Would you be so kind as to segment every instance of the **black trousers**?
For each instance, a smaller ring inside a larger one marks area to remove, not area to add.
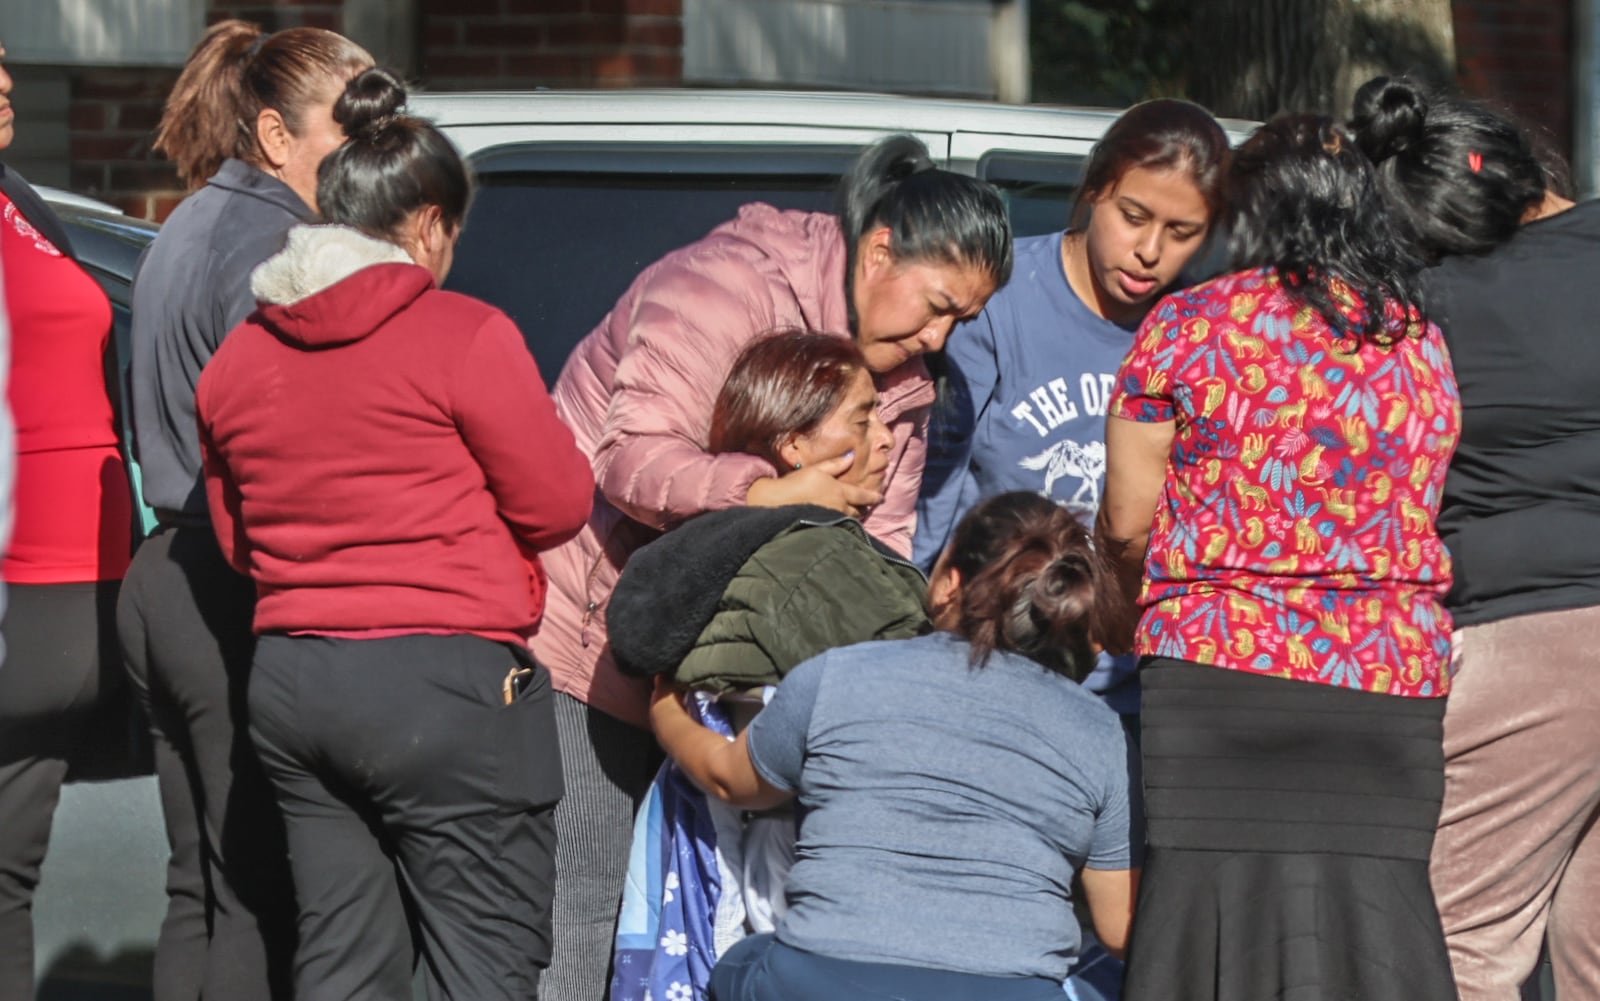
[[[249,697],[251,731],[283,808],[300,915],[295,975],[296,1001],[393,1001],[410,997],[413,962],[420,952],[428,996],[435,1001],[531,1001],[550,954],[555,835],[551,812],[563,789],[549,675],[540,667],[509,706],[503,699],[503,680],[516,662],[532,663],[524,649],[462,635],[355,639],[267,635],[258,644]]]
[[[122,686],[113,620],[118,581],[9,586],[8,605],[0,632],[5,644],[4,662],[0,664],[0,1001],[31,1001],[34,997],[34,945],[31,905],[49,840],[54,812],[69,763],[100,706],[111,700]]]
[[[228,567],[208,526],[163,527],[140,547],[126,578],[117,610],[117,623],[130,678],[150,714],[155,745],[155,762],[171,853],[167,884],[169,905],[156,950],[153,987],[154,1001],[195,1001],[200,997],[246,1000],[290,998],[294,932],[294,907],[282,824],[268,782],[248,738],[245,697],[253,653],[254,583]]]

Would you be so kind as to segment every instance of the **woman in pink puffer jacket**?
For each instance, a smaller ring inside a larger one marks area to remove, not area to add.
[[[919,140],[897,135],[868,148],[842,183],[840,214],[781,211],[765,204],[746,204],[736,218],[647,268],[569,359],[552,393],[558,412],[592,460],[598,486],[594,512],[580,536],[543,557],[550,580],[544,622],[532,648],[554,677],[566,796],[558,809],[554,957],[540,988],[541,1001],[591,1001],[604,995],[614,919],[626,869],[634,804],[654,773],[659,756],[646,729],[649,684],[619,674],[608,650],[606,604],[628,554],[652,536],[699,513],[740,505],[819,504],[861,517],[870,532],[908,556],[925,453],[924,432],[935,389],[919,355],[941,349],[954,324],[977,314],[1010,274],[1012,238],[1003,203],[988,183],[935,167]],[[894,432],[890,471],[880,495],[836,479],[852,462],[847,454],[807,468],[779,469],[753,456],[707,454],[705,446],[713,403],[735,358],[750,339],[782,327],[821,330],[855,338],[875,376],[882,419]]]

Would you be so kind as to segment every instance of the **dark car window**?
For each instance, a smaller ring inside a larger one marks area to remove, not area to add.
[[[1081,158],[1055,155],[997,151],[986,155],[979,161],[977,175],[998,186],[1007,205],[1015,235],[1021,237],[1057,232],[1066,228],[1081,177],[1083,162]]]
[[[523,332],[547,382],[553,384],[571,348],[594,328],[641,271],[673,249],[694,241],[735,215],[742,204],[755,201],[801,210],[829,210],[836,178],[832,173],[799,175],[643,173],[583,174],[572,172],[512,171],[482,174],[446,287],[482,298],[507,312]]]

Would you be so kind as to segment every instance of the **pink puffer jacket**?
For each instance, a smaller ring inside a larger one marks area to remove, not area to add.
[[[621,568],[632,551],[659,532],[699,513],[742,504],[753,481],[777,473],[766,461],[747,455],[710,455],[704,451],[713,405],[736,356],[749,341],[774,328],[795,327],[842,333],[849,329],[845,287],[846,252],[838,221],[830,214],[785,211],[753,203],[701,240],[668,255],[643,272],[604,319],[573,351],[552,393],[558,413],[575,433],[579,448],[592,457],[598,492],[590,522],[576,538],[542,557],[550,580],[544,619],[532,649],[553,674],[557,689],[625,722],[646,726],[649,685],[618,673],[606,638],[605,609]],[[897,550],[909,554],[925,451],[925,430],[935,390],[922,362],[917,358],[877,379],[883,418],[895,435],[885,499],[864,522],[868,530]]]

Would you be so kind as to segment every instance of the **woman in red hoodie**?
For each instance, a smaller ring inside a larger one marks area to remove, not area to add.
[[[470,194],[464,164],[432,125],[397,113],[405,90],[386,70],[370,70],[351,82],[334,113],[351,138],[319,170],[318,204],[329,226],[300,226],[252,278],[260,310],[226,338],[200,380],[198,402],[209,509],[223,552],[258,585],[256,654],[249,694],[250,729],[285,815],[299,915],[294,995],[300,1000],[409,997],[415,940],[423,950],[429,998],[531,998],[549,953],[554,836],[550,810],[563,791],[548,675],[524,645],[543,613],[544,577],[538,554],[573,537],[589,516],[594,486],[588,463],[556,413],[520,334],[508,317],[480,301],[440,290]]]

